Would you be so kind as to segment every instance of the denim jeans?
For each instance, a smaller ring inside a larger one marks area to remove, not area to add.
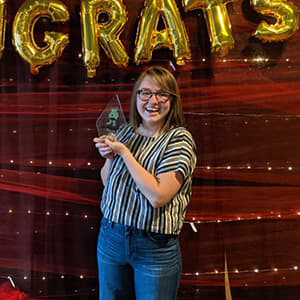
[[[179,283],[181,268],[181,257],[178,236],[152,233],[109,221],[103,217],[102,219],[98,241],[97,252],[99,276],[99,282],[100,300],[162,300],[172,300],[176,299],[176,294]]]

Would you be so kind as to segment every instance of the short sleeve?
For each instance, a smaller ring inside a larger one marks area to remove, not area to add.
[[[156,171],[156,175],[167,172],[175,171],[180,171],[183,175],[184,178],[190,176],[193,172],[196,165],[196,147],[193,139],[190,133],[186,129],[182,128],[177,128],[175,133],[170,139],[168,145],[165,150],[162,158],[159,162]]]

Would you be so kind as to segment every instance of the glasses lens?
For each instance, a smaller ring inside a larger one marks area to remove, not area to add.
[[[168,101],[168,100],[170,96],[170,94],[165,92],[161,92],[157,94],[158,98],[161,102],[165,102]]]
[[[151,98],[152,94],[152,92],[148,90],[139,90],[138,93],[142,101],[147,101]]]

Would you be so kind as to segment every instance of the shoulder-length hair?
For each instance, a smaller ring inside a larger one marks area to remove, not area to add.
[[[166,117],[161,132],[167,132],[170,128],[175,127],[185,126],[185,122],[183,113],[182,108],[181,99],[178,85],[176,80],[172,74],[166,69],[160,66],[154,66],[147,69],[141,73],[136,82],[133,88],[132,95],[131,94],[130,114],[129,119],[134,129],[138,128],[141,123],[142,123],[142,119],[137,110],[136,102],[137,98],[137,93],[141,83],[146,76],[151,76],[158,84],[162,91],[167,92],[171,94],[170,103],[170,108],[169,112]]]

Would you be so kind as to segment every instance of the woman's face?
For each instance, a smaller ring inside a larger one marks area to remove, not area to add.
[[[160,101],[160,97],[157,96],[157,94],[153,94],[151,98],[147,101],[142,101],[138,93],[136,102],[137,110],[143,121],[143,125],[154,126],[159,126],[160,128],[163,126],[165,119],[168,114],[170,110],[171,105],[170,103],[171,99],[170,98],[165,102]],[[156,92],[162,91],[163,92],[153,77],[147,75],[142,81],[139,86],[137,90],[143,90],[147,92],[147,93]]]

